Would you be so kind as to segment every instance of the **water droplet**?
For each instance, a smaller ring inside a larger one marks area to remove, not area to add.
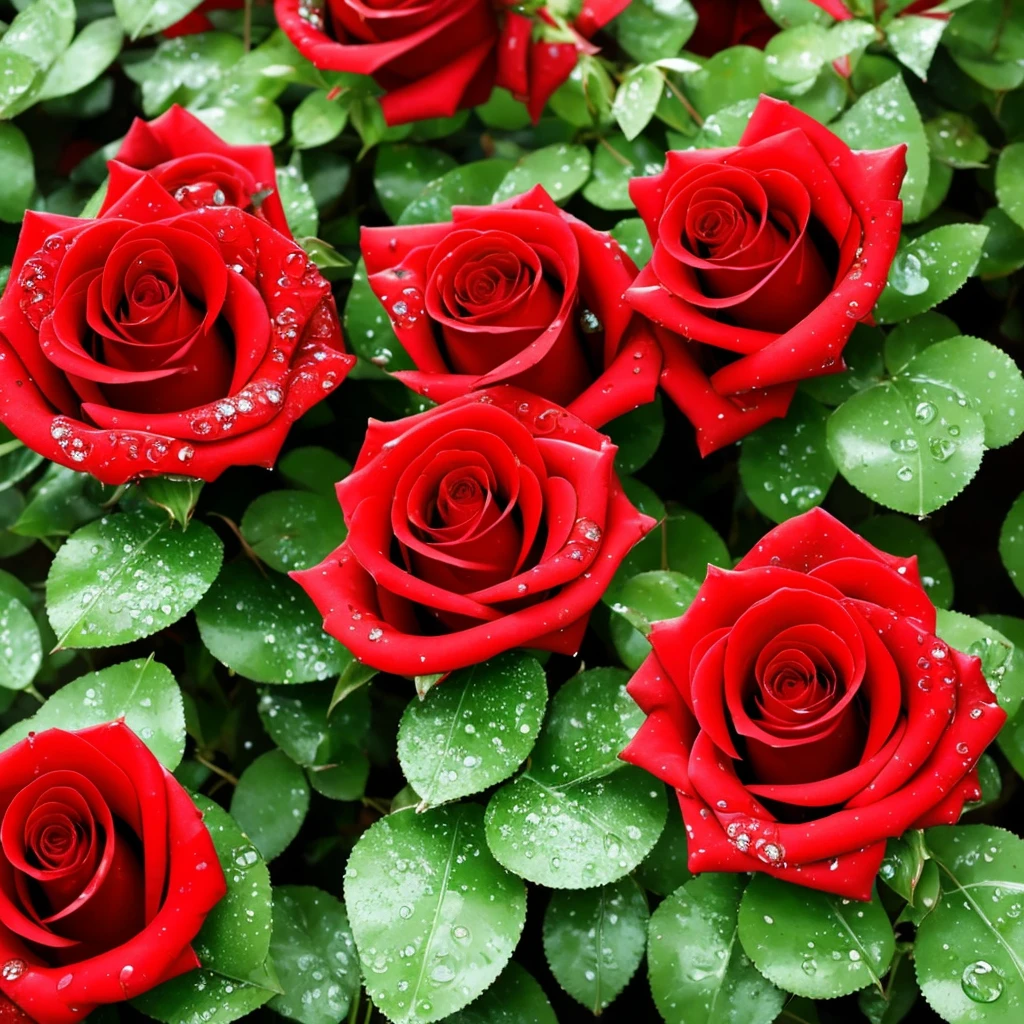
[[[1004,983],[999,971],[990,962],[979,960],[970,964],[964,969],[961,979],[961,987],[964,992],[972,1001],[982,1003],[992,1003],[999,999],[1004,989]]]

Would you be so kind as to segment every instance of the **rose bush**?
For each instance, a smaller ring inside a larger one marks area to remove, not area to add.
[[[858,899],[868,899],[888,840],[910,829],[957,822],[965,803],[981,796],[974,764],[1007,719],[983,677],[979,659],[955,650],[935,635],[935,609],[921,586],[915,558],[897,558],[876,549],[825,512],[816,509],[775,528],[731,571],[712,568],[692,607],[681,618],[657,624],[651,636],[653,651],[629,684],[629,691],[648,718],[621,756],[675,787],[686,823],[691,871],[764,871],[788,881]]]
[[[122,720],[75,732],[52,729],[31,735],[0,755],[0,993],[38,1024],[67,1024],[84,1019],[97,1005],[123,1002],[200,965],[190,946],[210,909],[226,894],[225,880],[209,833],[188,794]]]
[[[540,185],[528,193],[488,207],[455,207],[451,223],[405,227],[362,228],[361,243],[370,285],[392,320],[398,339],[418,369],[394,374],[407,385],[435,401],[443,401],[497,384],[510,383],[562,405],[596,428],[654,397],[661,359],[647,326],[623,299],[637,268],[617,243],[558,208]]]
[[[344,378],[354,359],[345,354],[330,286],[292,240],[240,208],[215,202],[187,211],[148,173],[134,183],[95,221],[44,214],[27,214],[12,267],[12,282],[0,302],[0,417],[28,446],[59,463],[83,470],[110,484],[158,472],[182,472],[212,480],[231,464],[272,464],[292,422]]]
[[[816,121],[784,102],[762,97],[737,147],[670,152],[661,174],[631,180],[630,194],[654,244],[654,255],[627,292],[628,302],[662,329],[656,333],[664,353],[663,387],[696,427],[698,444],[703,455],[734,441],[786,411],[799,380],[843,370],[842,351],[856,323],[866,319],[885,284],[899,239],[902,207],[898,196],[905,169],[904,146],[877,152],[856,152]]]
[[[615,448],[607,438],[570,413],[515,387],[504,386],[453,399],[436,409],[391,423],[371,422],[353,473],[337,486],[349,533],[347,540],[320,565],[293,575],[317,604],[327,632],[340,639],[357,658],[375,668],[406,675],[445,673],[517,646],[576,653],[591,612],[629,548],[654,526],[653,520],[637,511],[624,495],[613,467]]]

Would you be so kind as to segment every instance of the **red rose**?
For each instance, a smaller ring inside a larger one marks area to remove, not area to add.
[[[59,463],[88,472],[113,485],[147,474],[175,472],[210,480],[232,464],[272,465],[291,423],[343,379],[355,359],[345,353],[330,287],[296,244],[263,221],[232,206],[209,206],[186,212],[147,174],[97,221],[30,212],[26,215],[7,288],[0,303],[0,419],[30,448]]]
[[[451,401],[419,415],[388,423],[371,421],[355,469],[337,488],[349,532],[346,541],[319,566],[293,574],[325,617],[324,628],[363,662],[381,670],[409,676],[445,672],[483,661],[518,645],[575,654],[594,608],[626,553],[655,523],[635,509],[623,493],[613,467],[616,449],[607,438],[568,412],[517,388],[499,387]]]
[[[624,301],[625,292],[636,275],[636,267],[615,241],[559,209],[540,185],[530,192],[490,207],[455,207],[451,223],[407,227],[363,228],[361,243],[371,287],[390,316],[398,338],[418,369],[394,374],[412,388],[438,402],[501,383],[511,383],[558,403],[594,427],[654,399],[661,359],[647,326]]]
[[[190,946],[210,909],[225,895],[226,885],[214,845],[198,811],[182,787],[122,721],[74,732],[51,729],[24,739],[0,756],[0,993],[40,1024],[71,1024],[86,1017],[97,1005],[125,1001],[200,965]],[[6,1019],[0,998],[0,1021]]]
[[[935,610],[920,584],[915,558],[903,559],[880,552],[819,508],[773,529],[732,571],[711,568],[697,597],[682,618],[656,624],[651,636],[653,651],[627,687],[648,718],[621,756],[675,786],[687,827],[690,871],[763,871],[791,882],[853,898],[868,899],[888,839],[909,829],[956,822],[966,801],[980,797],[975,763],[1006,719],[982,676],[980,660],[953,650],[935,635]]]
[[[842,351],[856,323],[868,318],[885,282],[899,239],[903,204],[897,198],[905,170],[905,145],[881,151],[856,152],[812,118],[781,101],[762,97],[737,147],[670,152],[662,174],[631,180],[630,193],[654,244],[654,255],[626,294],[634,308],[665,329],[658,332],[665,361],[661,384],[696,427],[698,444],[703,455],[738,439],[774,417],[784,415],[799,380],[843,370]]]
[[[587,0],[575,21],[571,25],[559,19],[546,7],[539,8],[533,17],[515,10],[517,0],[503,0],[506,7],[497,52],[497,85],[507,89],[526,106],[533,121],[537,122],[549,98],[573,71],[580,53],[595,54],[599,49],[588,42],[589,38],[628,6],[629,0]]]
[[[146,172],[161,184],[184,209],[194,209],[210,205],[227,205],[257,213],[282,234],[291,235],[276,185],[275,164],[271,148],[261,145],[237,146],[226,143],[190,113],[176,105],[152,121],[134,120],[113,161],[108,163],[109,180],[100,215],[104,215]]]
[[[745,45],[763,49],[768,40],[777,33],[778,27],[767,14],[759,0],[690,0],[698,16],[696,29],[686,44],[687,49],[701,56],[710,57],[722,50],[737,45]]]
[[[489,97],[494,78],[494,47],[497,31],[491,0],[423,0],[414,4],[401,0],[327,0],[327,17],[322,3],[311,0],[275,0],[275,12],[279,25],[299,51],[319,69],[372,75],[386,93],[380,103],[388,125],[454,114],[456,110],[481,104]]]

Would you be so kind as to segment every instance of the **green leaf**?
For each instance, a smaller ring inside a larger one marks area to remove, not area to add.
[[[0,118],[9,118],[29,106],[34,98],[34,88],[42,81],[42,74],[37,64],[27,57],[0,48]]]
[[[59,550],[50,567],[46,588],[48,616],[59,646],[85,648],[107,647],[146,637],[178,621],[199,602],[218,574],[223,556],[223,543],[206,524],[194,523],[187,534],[172,524],[167,516],[155,510],[138,510],[101,518],[75,532]]]
[[[676,804],[671,801],[665,827],[656,845],[635,871],[634,876],[647,890],[666,897],[692,878],[688,868],[687,839],[684,822]]]
[[[421,798],[420,809],[446,803],[483,790],[510,777],[530,753],[540,729],[547,700],[545,673],[536,659],[519,653],[508,653],[453,674],[421,700],[414,700],[405,709],[398,732],[398,758],[405,776]]]
[[[466,1008],[445,1019],[445,1024],[528,1024],[558,1024],[553,1010],[542,988],[531,975],[513,960],[485,993]]]
[[[832,373],[802,381],[799,389],[817,401],[832,406],[837,406],[854,394],[876,383],[884,377],[882,351],[885,340],[883,332],[878,328],[859,323],[855,326],[852,334],[841,355],[847,369],[838,373]]]
[[[990,152],[990,146],[974,121],[965,114],[945,112],[925,124],[932,159],[936,159],[956,169],[980,168],[985,166]],[[936,19],[921,19],[932,21]]]
[[[1024,715],[1017,715],[1005,724],[998,736],[997,741],[1000,749],[1006,757],[1013,769],[1019,775],[1024,777]]]
[[[541,184],[555,202],[566,199],[582,188],[589,178],[591,170],[591,154],[584,146],[561,143],[542,148],[526,155],[507,173],[495,190],[491,201],[497,203],[528,191],[536,185]]]
[[[661,903],[650,919],[648,952],[649,978],[654,1001],[667,1024],[770,1024],[782,1008],[786,995],[754,968],[737,939],[737,913],[744,880],[732,874],[708,873],[689,881]]]
[[[871,517],[857,527],[857,531],[868,541],[883,551],[903,557],[917,556],[920,575],[926,593],[937,607],[948,608],[952,605],[954,588],[951,570],[940,547],[919,522],[898,515],[890,514]]]
[[[928,69],[946,26],[946,22],[938,18],[905,14],[890,22],[886,29],[887,42],[895,55],[922,80],[927,80]]]
[[[50,463],[42,477],[28,493],[28,500],[18,519],[11,527],[12,531],[26,537],[41,538],[68,535],[80,526],[99,517],[103,511],[102,506],[114,493],[114,488],[106,488],[88,474]]]
[[[767,66],[773,76],[785,83],[801,83],[815,78],[829,58],[829,30],[811,22],[777,32],[764,46]],[[861,23],[855,23],[872,33],[871,27]]]
[[[613,614],[610,625],[611,638],[623,664],[635,672],[650,652],[650,645],[646,638],[653,622],[676,618],[683,614],[695,598],[701,586],[698,582],[677,572],[656,570],[631,577],[616,593],[615,602],[611,605]]]
[[[124,34],[118,18],[108,17],[86,23],[69,47],[61,54],[50,68],[43,80],[37,97],[38,101],[67,96],[78,91],[96,80],[114,61],[121,50]]]
[[[29,59],[43,71],[49,69],[70,44],[74,33],[76,10],[74,0],[34,0],[21,8],[0,40],[0,49],[8,53],[15,53]]]
[[[874,314],[878,322],[889,323],[910,318],[922,313],[955,294],[976,270],[988,231],[984,225],[946,224],[915,238],[904,238],[889,270],[888,281],[875,307]]]
[[[166,512],[174,523],[178,524],[185,530],[190,522],[203,487],[203,480],[186,477],[157,476],[145,479],[138,484],[138,493],[148,502]]]
[[[830,24],[832,19],[822,8],[818,7],[815,0],[763,0],[762,5],[765,11],[773,21],[781,27],[786,28],[809,22],[815,22],[819,24]]]
[[[633,0],[607,28],[617,39],[621,47],[630,57],[639,62],[648,62],[678,54],[697,26],[697,15],[689,0]]]
[[[307,777],[314,790],[329,799],[343,801],[352,801],[361,799],[364,794],[370,767],[368,758],[364,752],[351,744],[345,744],[336,751],[331,764],[311,766],[307,771]]]
[[[284,115],[280,107],[266,96],[257,95],[237,99],[224,95],[217,104],[190,109],[192,113],[225,141],[235,145],[275,145],[285,137]],[[279,181],[279,188],[288,188],[289,181]]]
[[[0,219],[9,223],[20,223],[36,186],[33,152],[30,145],[20,128],[9,122],[0,122],[0,178],[4,183],[4,187],[0,192]]]
[[[211,836],[227,883],[227,894],[212,908],[192,946],[203,967],[165,983],[131,1001],[134,1007],[166,1024],[193,1024],[198,1020],[212,1024],[227,1024],[266,1002],[273,994],[264,965],[269,953],[272,925],[272,905],[269,872],[258,852],[227,812],[206,797],[194,796]]]
[[[1003,564],[1018,590],[1024,595],[1024,492],[1014,502],[1003,523],[999,539],[999,551]]]
[[[775,81],[768,72],[764,52],[748,46],[734,46],[720,51],[706,61],[700,71],[683,75],[684,90],[693,105],[701,116],[705,118],[744,100],[756,100],[760,95],[771,91]]]
[[[739,463],[739,472],[744,489],[757,509],[770,519],[780,523],[822,503],[838,471],[827,447],[826,430],[829,414],[825,407],[806,396],[797,393],[785,418],[770,422],[743,440]]]
[[[316,236],[319,228],[318,210],[311,191],[302,174],[301,161],[301,154],[296,150],[290,163],[283,167],[277,167],[276,174],[278,191],[290,229],[295,237]]]
[[[996,168],[995,182],[998,201],[1001,209],[1019,226],[1024,228],[1024,141],[1011,143],[1002,150]]]
[[[327,144],[337,137],[344,130],[348,117],[348,108],[336,99],[328,99],[328,92],[316,90],[304,97],[292,114],[292,142],[296,149],[310,149]]]
[[[998,630],[980,620],[957,612],[940,609],[938,613],[936,633],[953,648],[981,659],[983,672],[990,688],[1010,719],[1014,716],[1024,700],[1024,650],[1019,649]]]
[[[910,829],[901,837],[888,840],[885,857],[879,869],[879,875],[892,891],[896,893],[909,903],[914,903],[915,891],[921,879],[927,859],[927,852],[924,847],[923,832],[917,829]]]
[[[125,662],[86,674],[63,686],[32,716],[16,724],[0,736],[0,749],[4,749],[27,736],[30,731],[39,732],[49,728],[78,730],[122,719],[141,738],[165,767],[173,771],[181,761],[185,746],[185,722],[182,698],[177,682],[168,668],[150,658]]]
[[[336,484],[351,472],[351,465],[344,459],[335,453],[325,448],[317,446],[308,446],[291,450],[279,459],[276,469],[293,487],[334,498],[336,497]]]
[[[955,497],[977,473],[984,448],[984,423],[980,415],[965,402],[951,385],[924,382],[907,374],[888,380],[853,396],[830,416],[827,432],[829,450],[841,473],[852,485],[882,505],[910,514],[925,516]]]
[[[583,196],[591,203],[603,210],[630,210],[634,208],[628,192],[629,182],[632,178],[656,174],[661,170],[664,162],[664,152],[648,139],[641,137],[630,142],[623,135],[615,134],[601,140],[594,152],[592,176],[584,187]],[[642,233],[646,239],[646,229]]]
[[[365,689],[336,708],[331,705],[331,683],[308,685],[297,691],[290,687],[267,687],[262,690],[257,710],[267,732],[276,744],[296,763],[305,766],[327,765],[335,761],[344,749],[363,740],[370,723],[370,706]]]
[[[284,994],[275,996],[270,1002],[270,1007],[285,1018],[304,1024],[336,1024],[345,1019],[350,1007],[360,988],[360,972],[352,935],[344,905],[333,896],[312,886],[289,885],[275,887],[273,925],[270,951]]]
[[[500,863],[525,878],[552,888],[588,888],[612,882],[631,871],[651,851],[664,825],[666,810],[663,788],[653,787],[649,776],[617,759],[641,723],[642,716],[624,689],[629,673],[606,667],[582,673],[562,686],[551,702],[550,711],[532,755],[529,768],[517,780],[500,788],[489,801],[486,818],[487,842]]]
[[[173,24],[194,10],[199,4],[200,0],[114,0],[114,9],[126,32],[132,40],[159,32]]]
[[[929,175],[929,154],[928,145],[922,118],[901,76],[894,76],[860,97],[833,127],[834,131],[855,150],[874,150],[907,143],[907,172],[900,194],[904,204],[904,222],[912,223],[919,219]]]
[[[660,395],[656,395],[654,401],[639,406],[630,412],[610,422],[604,429],[619,449],[616,455],[616,469],[622,476],[634,473],[648,462],[656,452],[663,436],[665,427],[664,415]]]
[[[739,912],[739,937],[744,949],[760,972],[782,989],[811,999],[832,999],[880,982],[894,956],[895,942],[890,922],[875,894],[871,902],[852,901],[784,882],[756,873],[744,893]]]
[[[650,121],[658,104],[664,85],[662,74],[657,68],[649,65],[638,65],[629,71],[623,79],[616,93],[612,109],[613,114],[627,140],[633,140],[640,134]]]
[[[0,688],[10,690],[21,690],[31,685],[42,663],[43,651],[39,630],[35,620],[28,608],[17,599],[3,595],[0,599]]]
[[[233,818],[248,836],[267,862],[271,861],[286,849],[299,832],[309,807],[310,792],[303,770],[282,751],[272,750],[262,755],[250,764],[241,775],[232,795],[230,811]]]
[[[398,222],[403,225],[445,222],[451,219],[453,205],[489,205],[496,190],[513,168],[513,161],[493,158],[455,167],[429,183],[403,210]]]
[[[257,555],[274,569],[283,572],[306,569],[321,562],[345,539],[346,531],[341,509],[336,498],[303,491],[271,491],[261,495],[248,506],[240,524],[243,536]]]
[[[981,223],[989,229],[983,247],[982,255],[977,268],[977,276],[984,278],[1001,277],[1012,273],[1024,266],[1024,229],[1015,222],[998,206],[986,210]]]
[[[919,924],[914,950],[917,978],[927,1002],[950,1024],[963,1024],[981,1019],[987,1024],[1010,1024],[1019,1020],[1024,1006],[1024,964],[1020,952],[1024,947],[1024,917],[1021,913],[1024,890],[1024,841],[1004,830],[984,825],[933,828],[926,832],[925,841],[941,875],[942,895],[935,909]]]
[[[956,324],[946,316],[933,311],[928,311],[896,325],[886,337],[884,348],[885,365],[892,374],[896,374],[903,370],[918,354],[936,342],[958,336],[960,332]]]
[[[958,394],[958,400],[964,401],[982,417],[985,425],[985,445],[989,448],[1001,447],[1015,440],[1024,430],[1024,378],[1013,359],[991,343],[975,337],[957,336],[931,345],[913,359],[903,373],[920,382],[934,381],[950,382],[949,386]]]
[[[375,1005],[397,1024],[437,1021],[465,1007],[492,983],[509,960],[525,922],[525,887],[492,858],[485,846],[481,807],[469,803],[434,809],[420,815],[406,809],[379,820],[361,835],[348,861],[344,882],[345,900],[361,960],[366,966],[366,988]]]
[[[374,186],[379,200],[391,221],[396,223],[408,205],[422,193],[427,185],[437,180],[457,166],[455,159],[443,151],[419,145],[403,144],[381,145],[377,155],[374,171]]]
[[[898,953],[884,985],[884,993],[875,988],[865,988],[858,995],[858,1006],[871,1024],[899,1024],[909,1012],[916,1002],[919,994],[913,966],[913,958]]]
[[[5,453],[0,455],[0,492],[5,491],[30,474],[44,461],[43,457],[34,452],[22,443],[4,426],[0,423],[0,449]]]
[[[214,657],[228,668],[256,682],[271,683],[304,683],[326,679],[339,673],[351,657],[337,642],[322,631],[321,618],[310,600],[296,583],[273,572],[265,577],[249,560],[239,560],[227,566],[196,610],[196,617],[203,642]]]
[[[615,999],[633,976],[644,954],[649,913],[645,896],[635,881],[627,877],[615,883],[595,889],[554,892],[545,912],[543,928],[543,945],[548,964],[559,986],[596,1016]]]
[[[610,234],[623,248],[627,254],[639,268],[643,268],[649,261],[653,253],[653,247],[643,221],[639,218],[628,218],[621,221],[611,230]],[[588,199],[587,191],[593,185],[595,178],[585,187],[584,194]],[[595,176],[600,154],[595,155]]]
[[[530,125],[530,115],[524,104],[514,98],[508,90],[495,86],[487,102],[475,108],[475,112],[487,126],[506,131],[516,131]]]
[[[706,118],[694,142],[695,148],[717,148],[737,145],[750,120],[757,103],[757,99],[745,99],[718,110]]]

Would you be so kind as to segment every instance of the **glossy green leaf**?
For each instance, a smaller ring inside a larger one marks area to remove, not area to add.
[[[946,21],[933,17],[923,17],[911,14],[904,14],[889,23],[886,30],[886,38],[889,46],[902,63],[909,68],[922,80],[927,80],[929,66],[946,27]]]
[[[33,0],[29,4],[17,4],[18,11],[0,41],[0,48],[5,52],[15,53],[28,58],[44,71],[50,68],[71,43],[74,32],[76,9],[74,0]]]
[[[114,0],[114,9],[126,32],[132,40],[158,32],[178,21],[197,7],[201,0]]]
[[[627,140],[633,140],[641,133],[650,121],[658,104],[664,85],[662,74],[657,68],[650,65],[637,65],[625,75],[616,93],[612,109],[613,115]]]
[[[453,207],[457,205],[489,205],[495,192],[513,168],[513,161],[493,158],[454,167],[426,185],[422,190],[403,210],[398,222],[403,225],[445,222],[451,219]]]
[[[689,0],[633,0],[611,24],[609,28],[627,54],[638,62],[648,62],[677,55],[697,26],[697,15]]]
[[[591,203],[603,210],[630,210],[634,208],[628,191],[630,179],[659,173],[664,163],[664,152],[644,136],[629,141],[621,134],[614,134],[602,140],[594,150],[592,176],[583,189],[583,196]]]
[[[912,957],[898,953],[894,959],[892,968],[884,982],[884,992],[872,987],[864,989],[858,994],[858,1006],[867,1018],[870,1024],[899,1024],[914,1006],[920,993],[917,985]]]
[[[138,484],[138,494],[148,502],[167,513],[173,521],[186,530],[193,515],[201,492],[204,485],[202,480],[185,477],[158,476],[145,479]]]
[[[96,648],[126,643],[153,634],[179,620],[198,603],[219,573],[224,547],[217,535],[204,523],[193,523],[187,534],[171,523],[162,511],[141,510],[106,516],[76,531],[58,551],[47,577],[47,613],[60,647]]]
[[[623,248],[627,254],[639,268],[643,268],[651,258],[653,251],[653,247],[643,221],[639,218],[626,218],[617,224],[610,233]],[[584,190],[585,195],[593,183],[593,179]],[[595,157],[595,174],[598,161]]]
[[[1019,226],[1024,228],[1024,140],[1007,146],[1001,152],[996,168],[996,191],[1001,209]]]
[[[0,492],[5,491],[34,471],[45,459],[19,441],[6,427],[0,423]]]
[[[29,58],[18,53],[5,51],[0,47],[0,118],[9,118],[31,104],[34,94],[34,89],[41,83],[42,73],[38,65]]]
[[[99,517],[103,513],[102,504],[113,495],[114,488],[106,488],[90,475],[51,463],[37,483],[28,492],[27,503],[11,529],[21,536],[43,538],[68,535],[81,526]]]
[[[304,1024],[336,1024],[344,1020],[360,987],[360,972],[353,938],[344,906],[336,897],[311,886],[288,885],[275,887],[273,923],[270,951],[284,994],[274,996],[269,1006],[285,1018]]]
[[[429,692],[424,700],[412,700],[403,714],[398,735],[398,758],[405,776],[421,798],[420,808],[446,803],[483,790],[510,777],[530,753],[540,729],[548,697],[544,671],[534,658],[516,653],[509,653],[457,672]]]
[[[904,220],[910,224],[919,219],[929,175],[929,154],[927,138],[920,114],[902,78],[895,76],[861,96],[833,127],[834,131],[855,150],[876,150],[907,143],[907,171],[900,194],[904,204]]]
[[[775,82],[766,67],[766,57],[760,50],[747,46],[734,46],[720,51],[704,62],[702,70],[682,75],[683,90],[700,115],[705,118],[744,100],[755,100],[763,93],[770,92]]]
[[[495,982],[477,999],[467,1007],[445,1019],[445,1024],[538,1024],[558,1024],[553,1010],[542,988],[532,976],[516,962],[511,961]]]
[[[688,853],[685,826],[676,801],[670,797],[668,814],[665,827],[655,846],[635,871],[634,876],[647,890],[666,897],[692,878],[688,868]]]
[[[388,315],[367,281],[365,263],[360,258],[355,271],[343,314],[345,338],[360,360],[353,369],[356,376],[385,378],[385,371],[412,369],[413,364],[396,337]],[[408,209],[413,209],[420,200],[416,200]]]
[[[632,977],[640,963],[646,945],[649,913],[644,892],[631,878],[626,877],[615,883],[595,889],[574,891],[565,890],[554,893],[545,913],[543,928],[543,945],[548,964],[559,986],[596,1016],[615,999]]]
[[[1021,494],[1013,503],[1003,523],[999,538],[999,551],[1003,564],[1018,590],[1024,595],[1024,494]]]
[[[650,644],[646,639],[654,622],[677,618],[684,613],[696,596],[701,583],[679,573],[661,570],[656,570],[639,574],[628,579],[617,592],[615,601],[611,606],[613,613],[610,628],[613,643],[623,663],[631,670],[636,670],[650,652]]]
[[[32,614],[26,606],[14,597],[0,596],[0,688],[11,690],[21,690],[31,685],[42,663],[43,652],[39,629]]]
[[[886,368],[893,374],[899,373],[921,352],[934,343],[954,337],[960,334],[959,328],[951,319],[937,312],[929,311],[918,315],[895,326],[885,338],[884,353]]]
[[[526,155],[507,173],[495,190],[492,201],[496,203],[526,192],[538,184],[543,186],[553,200],[558,201],[566,199],[583,187],[591,173],[591,153],[583,146],[560,143],[542,148]]]
[[[274,569],[283,573],[309,568],[321,562],[345,539],[346,531],[341,510],[336,497],[301,491],[270,491],[260,495],[248,506],[240,524],[242,533],[256,555]]]
[[[770,422],[743,440],[738,468],[744,489],[757,509],[776,522],[782,522],[822,503],[838,471],[826,443],[827,409],[810,398],[797,394],[785,418]]]
[[[731,874],[707,873],[688,882],[662,902],[651,917],[648,949],[649,979],[653,998],[666,1024],[768,1024],[776,1018],[785,1000],[785,994],[756,970],[738,940],[737,912],[744,884],[742,878]]]
[[[328,98],[328,92],[319,90],[310,93],[301,101],[292,114],[291,128],[293,145],[299,149],[310,149],[327,144],[341,134],[347,122],[348,112],[346,105],[336,99]]]
[[[31,146],[20,128],[9,122],[0,122],[0,176],[5,184],[0,193],[0,219],[9,223],[17,223],[21,221],[36,186],[34,159]]]
[[[921,879],[927,857],[922,830],[910,829],[901,837],[888,840],[885,857],[879,869],[879,876],[891,889],[909,903],[914,903],[915,891]]]
[[[253,761],[240,776],[231,798],[231,815],[268,862],[283,852],[296,836],[304,821],[309,805],[310,793],[303,770],[282,751],[272,750]]]
[[[1024,266],[1024,229],[1014,221],[998,206],[986,210],[981,223],[989,229],[983,247],[982,255],[977,268],[977,275],[982,278],[1002,277],[1015,272]]]
[[[351,472],[351,465],[343,458],[326,448],[315,446],[308,446],[291,450],[278,460],[276,469],[293,487],[334,498],[336,501],[336,484]]]
[[[876,304],[874,314],[878,321],[885,323],[908,319],[928,310],[957,292],[974,272],[978,265],[988,230],[983,224],[946,224],[915,238],[904,238],[890,268],[887,284]]]
[[[185,746],[185,720],[181,693],[174,677],[167,667],[148,658],[119,663],[82,676],[64,685],[32,716],[16,724],[0,736],[0,750],[26,737],[30,731],[39,732],[49,728],[78,730],[122,719],[141,738],[166,768],[173,770],[181,761]]]
[[[320,227],[316,203],[311,191],[303,176],[300,151],[295,151],[291,162],[287,165],[276,169],[277,190],[286,215],[289,228],[296,237],[316,236]]]
[[[466,803],[417,814],[407,809],[376,821],[359,839],[349,859],[345,876],[345,899],[356,944],[365,969],[367,991],[375,1003],[396,1024],[437,1021],[467,1006],[497,978],[517,945],[525,920],[525,887],[494,860],[485,845],[481,807]]]
[[[612,421],[603,429],[618,447],[616,458],[616,469],[622,475],[632,474],[646,464],[654,455],[658,448],[665,430],[665,422],[660,395],[654,401],[639,406],[630,412]]]
[[[927,122],[925,126],[932,158],[958,169],[985,167],[990,150],[990,146],[974,121],[966,115],[954,112],[947,112]]]
[[[841,354],[847,369],[837,373],[830,373],[801,382],[800,390],[818,402],[831,406],[837,406],[854,394],[880,381],[884,376],[882,352],[885,341],[884,333],[879,328],[860,323],[855,326],[852,334]]]
[[[742,898],[739,914],[739,937],[744,950],[762,974],[784,990],[810,998],[832,999],[880,982],[894,956],[895,942],[889,919],[876,896],[870,903],[849,900],[777,880],[763,874],[755,874]]]
[[[422,146],[400,143],[383,145],[378,151],[374,171],[374,184],[377,195],[386,213],[393,222],[397,221],[408,205],[423,191],[426,186],[457,166],[456,162],[447,152]]]
[[[1019,1020],[1024,1009],[1024,964],[1020,952],[1024,947],[1024,841],[1006,831],[986,825],[931,828],[924,836],[930,855],[940,870],[942,895],[935,909],[919,925],[913,954],[918,980],[927,1002],[950,1024],[983,1021],[987,1024],[1010,1024]]]
[[[264,577],[250,561],[242,559],[227,566],[195,612],[202,640],[214,657],[231,670],[257,682],[272,683],[303,683],[326,679],[340,672],[351,658],[338,643],[323,632],[321,618],[310,600],[296,583],[273,572]]]
[[[95,80],[113,63],[121,49],[124,38],[124,33],[118,18],[108,17],[89,22],[82,29],[68,48],[57,59],[49,69],[41,85],[38,97],[39,101],[69,95],[83,88]]]

